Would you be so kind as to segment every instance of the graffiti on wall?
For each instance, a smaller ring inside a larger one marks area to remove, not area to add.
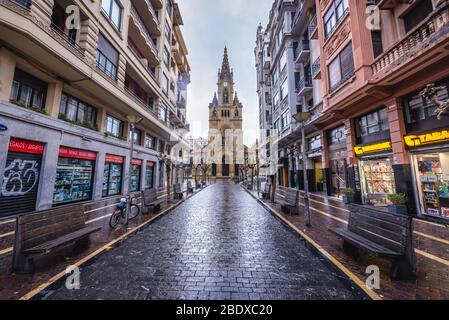
[[[0,196],[7,197],[22,196],[27,194],[35,188],[38,181],[39,175],[39,161],[33,160],[23,160],[19,158],[15,158],[5,169],[2,185],[0,191]]]

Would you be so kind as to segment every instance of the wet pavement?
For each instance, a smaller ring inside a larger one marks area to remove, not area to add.
[[[99,256],[89,265],[81,269],[81,286],[79,290],[69,291],[63,285],[47,298],[50,299],[210,299],[214,300],[229,299],[355,299],[361,297],[358,289],[351,289],[344,280],[308,249],[301,240],[262,207],[240,187],[229,182],[221,181],[207,188],[117,247]]]

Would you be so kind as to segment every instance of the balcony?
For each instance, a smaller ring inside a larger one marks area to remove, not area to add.
[[[178,97],[176,103],[177,107],[181,109],[185,109],[186,107],[186,100],[182,95],[178,95]]]
[[[321,72],[320,57],[318,57],[313,63],[311,67],[312,71],[312,78],[316,80],[317,79],[321,79]]]
[[[30,9],[31,7],[32,1],[30,0],[10,0],[10,1],[19,5],[27,9]]]
[[[304,96],[311,92],[312,92],[313,88],[312,86],[313,86],[312,78],[309,76],[306,77],[299,80],[297,86],[297,90],[298,96]]]
[[[147,59],[144,57],[143,56],[133,44],[133,43],[129,41],[128,43],[128,47],[137,59],[143,66],[154,80],[157,81],[157,77],[155,72],[155,68],[149,63],[148,59]]]
[[[180,47],[178,42],[172,42],[171,49],[174,59],[177,65],[182,65],[184,61],[183,60],[183,54]]]
[[[323,103],[321,102],[318,104],[308,108],[308,113],[309,111],[311,116],[309,119],[307,123],[308,124],[310,124],[319,118],[323,115]]]
[[[311,40],[314,39],[318,39],[317,24],[317,17],[316,15],[310,20],[308,28],[309,39]]]
[[[150,106],[132,91],[129,88],[125,87],[124,88],[124,93],[130,98],[144,109],[147,111],[149,111],[155,118],[159,118],[154,110],[154,107]]]
[[[392,70],[405,65],[410,65],[411,60],[415,60],[419,58],[425,50],[428,52],[430,47],[435,47],[443,41],[448,40],[449,36],[449,4],[444,4],[434,11],[430,16],[414,29],[407,34],[404,39],[401,40],[376,59],[372,65],[372,71],[374,76],[378,76],[380,74],[384,74]]]
[[[176,113],[170,112],[170,114],[169,118],[170,122],[174,127],[176,129],[181,128],[185,128],[186,126],[186,122],[184,116],[179,111]]]
[[[296,63],[303,63],[307,61],[310,57],[310,45],[309,41],[305,40],[301,40],[298,44],[298,48],[297,48],[295,53],[296,59]]]
[[[154,22],[154,24],[150,23],[146,24],[138,12],[139,12],[137,8],[133,5],[131,5],[130,14],[130,16],[134,22],[139,28],[144,35],[146,39],[150,46],[151,46],[157,51],[156,45],[154,43],[153,39],[154,37],[158,37],[162,34],[161,33],[159,26],[157,22],[155,22],[153,18],[148,20]]]

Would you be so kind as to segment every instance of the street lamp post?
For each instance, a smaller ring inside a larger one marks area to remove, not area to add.
[[[307,227],[311,227],[310,205],[309,198],[309,189],[307,175],[307,156],[306,151],[305,130],[305,126],[306,122],[310,117],[310,113],[306,112],[299,112],[293,116],[296,121],[300,122],[301,132],[301,148],[303,164],[304,191],[304,199],[305,217],[306,219],[305,224]]]
[[[138,116],[134,115],[129,115],[126,117],[130,124],[130,131],[131,135],[130,140],[130,149],[129,170],[128,187],[127,200],[128,198],[127,205],[127,209],[125,215],[125,225],[128,225],[129,221],[129,213],[131,209],[131,174],[133,165],[134,143],[135,130],[136,124],[137,124],[143,120],[143,119]]]

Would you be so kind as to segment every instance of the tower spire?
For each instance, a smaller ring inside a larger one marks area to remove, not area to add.
[[[225,46],[224,50],[224,54],[223,59],[221,71],[220,78],[223,79],[226,77],[231,78],[231,73],[228,56],[227,46]]]

